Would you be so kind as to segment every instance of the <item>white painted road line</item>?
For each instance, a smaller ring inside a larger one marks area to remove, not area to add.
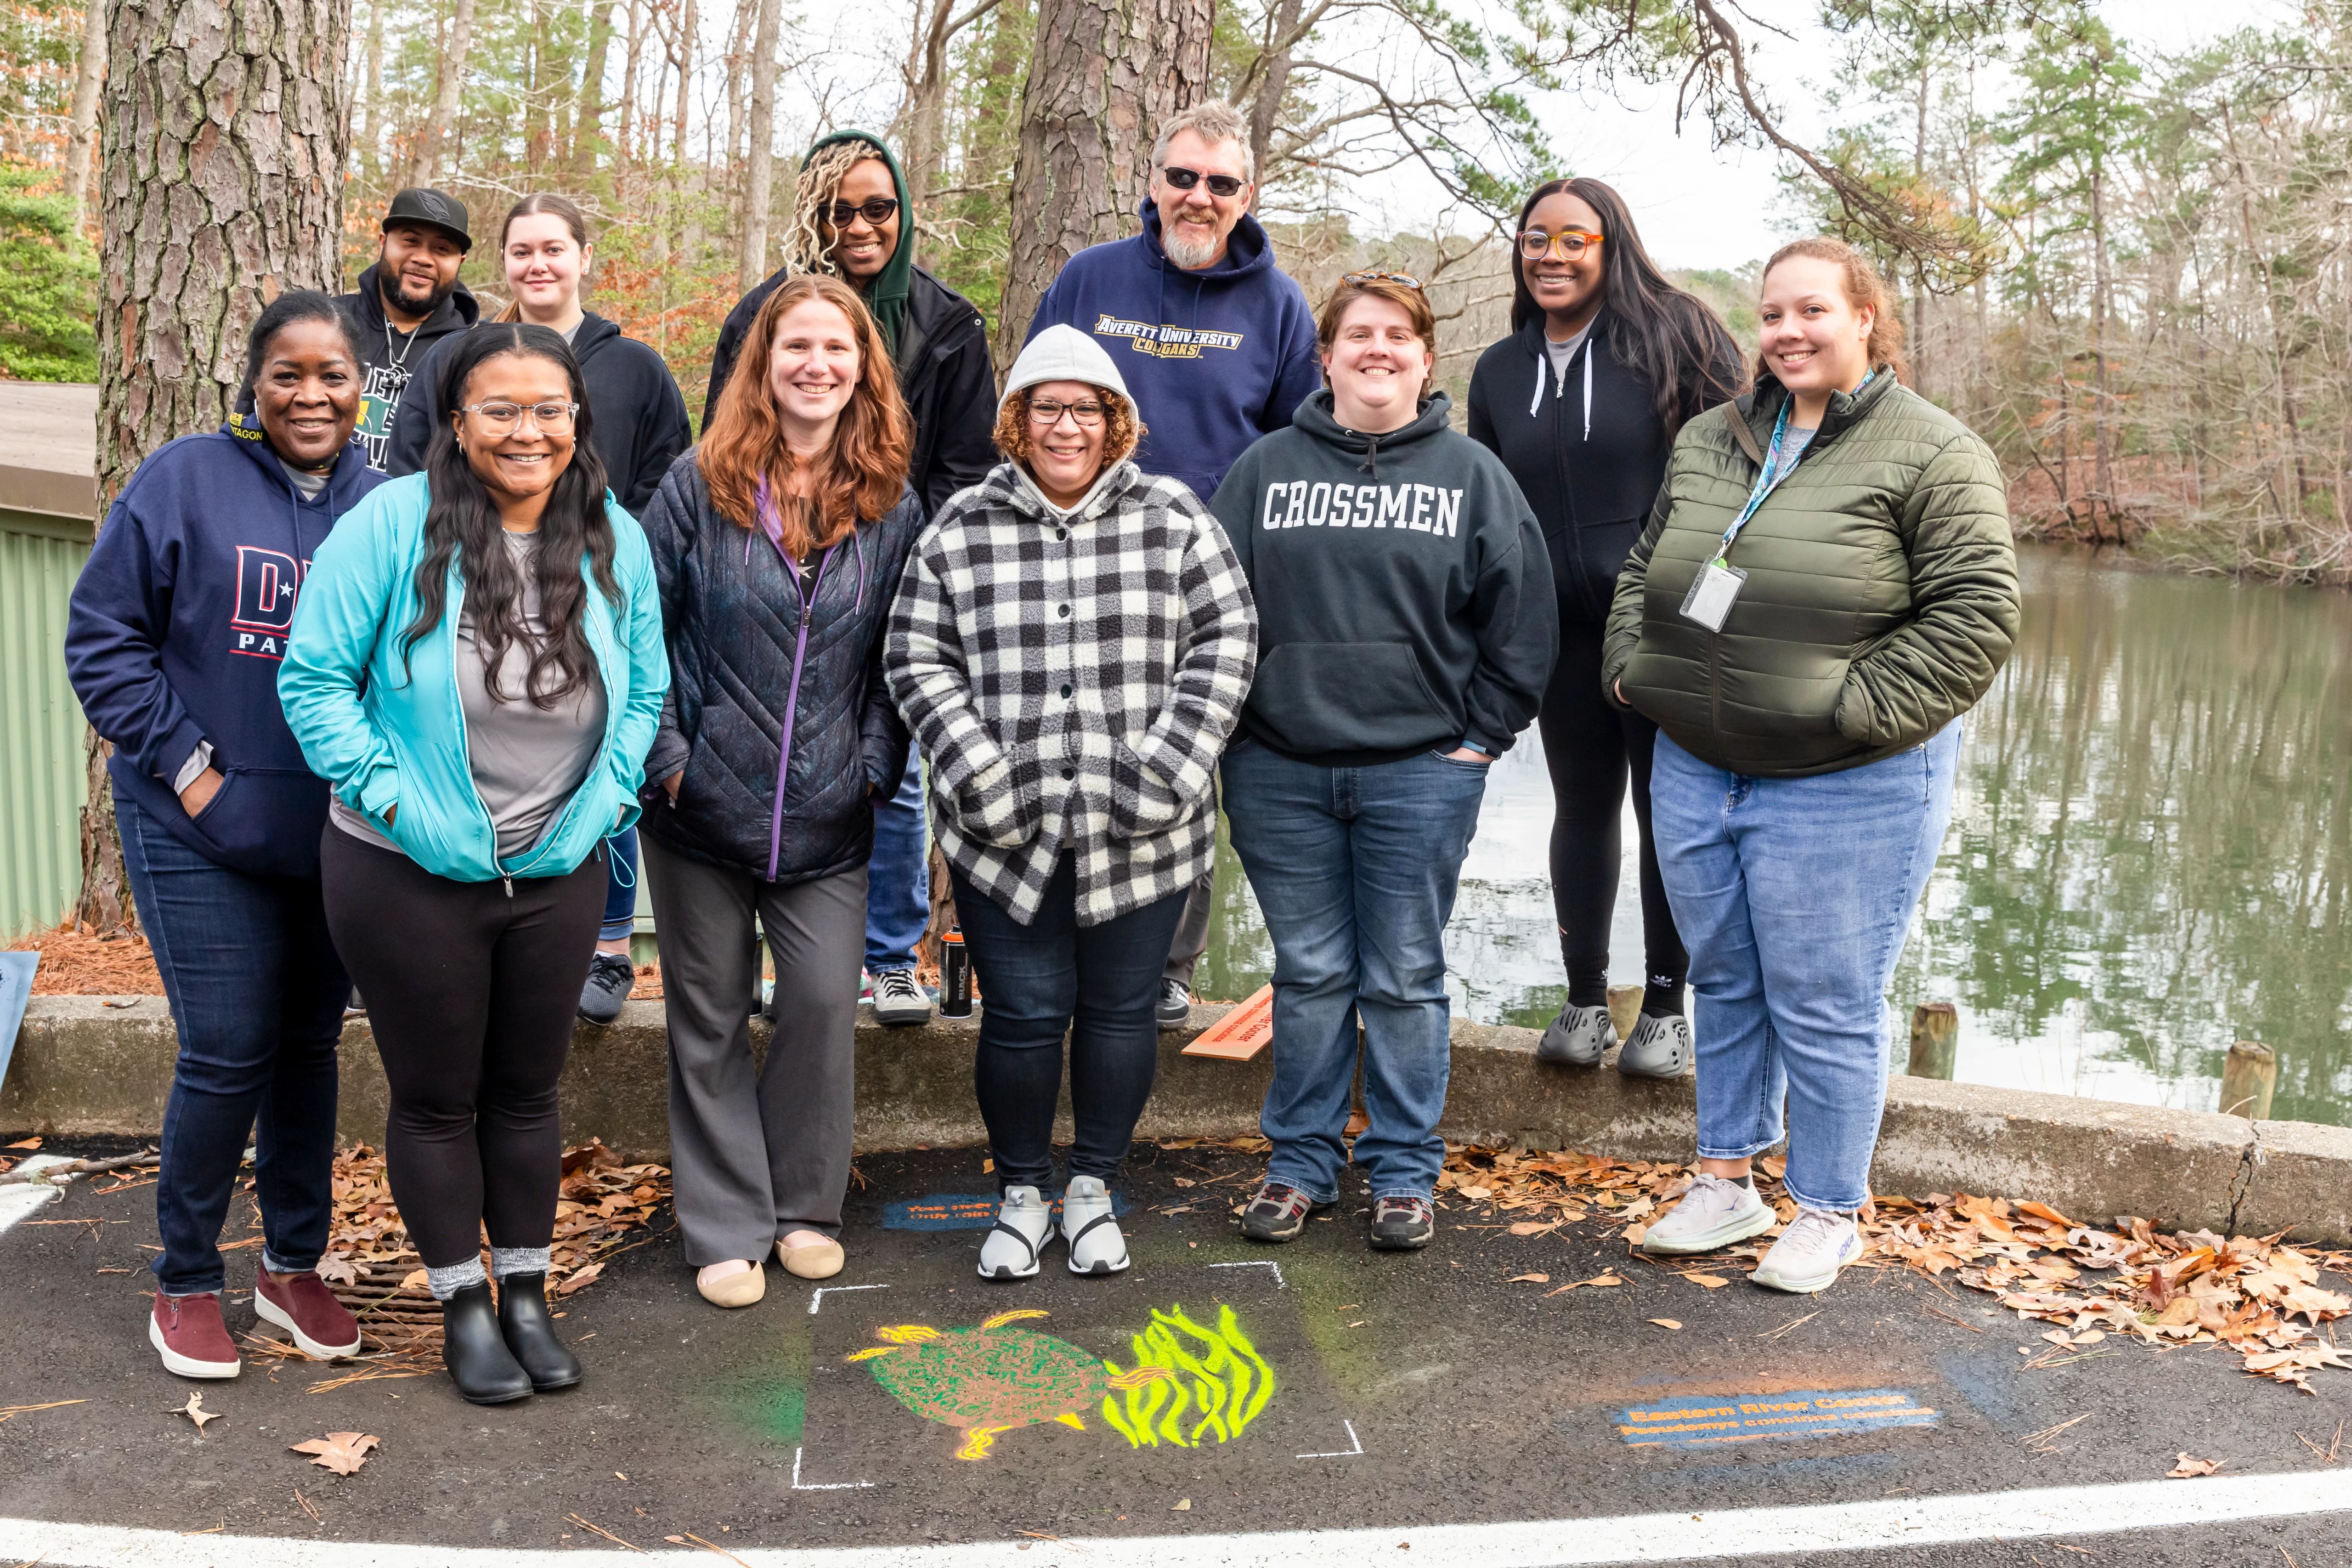
[[[810,1315],[815,1315],[819,1313],[822,1300],[826,1294],[887,1289],[890,1287],[887,1284],[865,1284],[844,1287],[817,1288],[813,1292],[808,1310]]]
[[[1793,1553],[1809,1560],[1832,1552],[2104,1534],[2352,1512],[2352,1474],[2331,1470],[2032,1489],[1828,1505],[1419,1528],[1114,1538],[834,1549],[731,1548],[747,1568],[1097,1568],[1106,1561],[1150,1562],[1154,1568],[1362,1568],[1409,1543],[1412,1568],[1572,1568]],[[168,1531],[0,1519],[0,1561],[38,1560],[44,1568],[630,1568],[644,1554],[606,1550],[459,1548],[226,1536],[187,1537]]]
[[[64,1188],[27,1184],[12,1184],[0,1189],[0,1235],[44,1207],[63,1198]],[[68,1157],[59,1155],[31,1155],[15,1169],[27,1173],[71,1162]]]

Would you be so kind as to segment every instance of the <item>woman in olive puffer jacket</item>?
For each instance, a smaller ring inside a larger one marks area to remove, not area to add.
[[[1862,1251],[1853,1213],[1864,1204],[1885,1089],[1885,991],[1948,822],[1962,714],[1988,690],[2019,631],[2019,596],[2002,476],[1991,451],[1960,422],[1901,384],[1900,323],[1890,296],[1864,258],[1841,242],[1811,239],[1783,247],[1763,273],[1757,388],[1684,426],[1650,521],[1620,575],[1604,644],[1601,678],[1612,698],[1660,725],[1652,784],[1653,826],[1668,900],[1694,958],[1700,1173],[1676,1208],[1645,1233],[1646,1252],[1685,1255],[1726,1247],[1772,1228],[1777,1215],[1753,1191],[1750,1160],[1789,1135],[1786,1186],[1800,1210],[1753,1275],[1780,1290],[1819,1291]]]

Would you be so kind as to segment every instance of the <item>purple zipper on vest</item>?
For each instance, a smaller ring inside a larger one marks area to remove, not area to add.
[[[782,526],[763,477],[757,490],[757,509],[762,531],[766,533],[796,592],[800,605],[799,626],[781,737],[778,773],[772,806],[771,847],[765,880],[773,882],[778,873],[781,849],[781,830],[799,689],[802,679],[811,617],[821,590],[824,573],[839,545],[828,546],[807,583],[785,552],[781,541]],[[862,551],[857,551],[859,570],[859,606],[861,610],[864,582]]]

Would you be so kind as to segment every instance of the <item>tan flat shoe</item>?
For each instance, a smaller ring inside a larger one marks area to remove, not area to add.
[[[760,1263],[754,1259],[747,1270],[712,1278],[698,1272],[697,1288],[706,1300],[722,1309],[740,1309],[762,1300],[765,1291],[764,1273]]]
[[[845,1265],[845,1253],[837,1240],[826,1239],[819,1242],[787,1248],[781,1239],[776,1243],[776,1252],[782,1266],[788,1273],[803,1279],[824,1279],[837,1275]]]

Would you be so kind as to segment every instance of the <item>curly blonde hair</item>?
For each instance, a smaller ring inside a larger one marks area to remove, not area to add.
[[[1093,388],[1106,407],[1106,437],[1101,468],[1107,469],[1131,456],[1147,432],[1131,402],[1110,389],[1097,386]],[[1035,448],[1028,415],[1031,388],[1024,388],[1005,396],[992,437],[999,451],[1008,458],[1026,467]]]
[[[845,176],[859,163],[884,158],[878,145],[856,138],[831,143],[819,150],[798,174],[791,216],[779,245],[783,262],[795,274],[838,275],[823,229]]]

